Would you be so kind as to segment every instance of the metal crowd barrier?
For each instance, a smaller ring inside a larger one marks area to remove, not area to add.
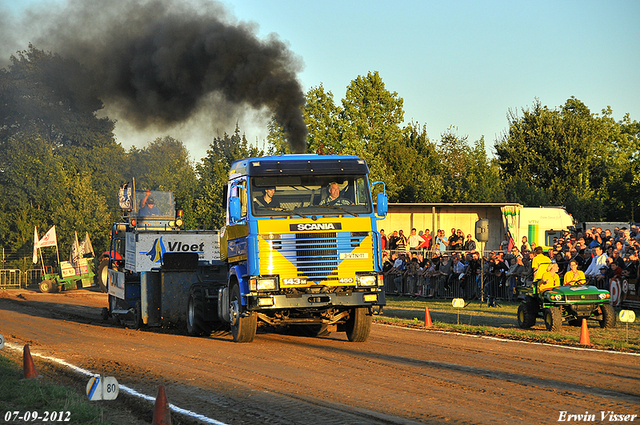
[[[490,296],[498,300],[509,301],[515,301],[516,297],[513,290],[519,283],[510,279],[492,275],[484,275],[482,281],[480,276],[473,276],[464,274],[461,278],[459,274],[442,275],[429,277],[422,275],[414,275],[394,273],[387,273],[384,278],[384,287],[387,295],[393,295],[444,299],[463,298],[467,300],[476,299],[486,300]]]
[[[32,286],[38,286],[42,279],[42,273],[40,269],[32,269],[24,271],[24,272],[18,269],[0,269],[0,288],[4,289],[11,288],[26,288]]]

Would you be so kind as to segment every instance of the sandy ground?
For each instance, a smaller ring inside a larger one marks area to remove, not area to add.
[[[57,357],[84,368],[118,378],[118,382],[153,397],[163,383],[170,403],[229,424],[396,424],[405,423],[532,424],[557,423],[563,416],[593,414],[596,420],[587,423],[610,423],[600,413],[640,415],[640,357],[626,354],[574,349],[374,324],[369,340],[364,343],[349,343],[342,332],[315,339],[260,331],[252,344],[235,344],[230,336],[195,338],[162,329],[132,330],[101,319],[101,309],[107,305],[106,294],[83,290],[57,294],[46,294],[25,290],[0,290],[0,332],[8,343],[31,345],[31,351]],[[152,405],[123,395],[118,412],[131,415],[131,423],[151,422]],[[47,376],[84,389],[87,379],[55,365],[35,364]],[[200,423],[174,413],[174,423]],[[572,422],[585,423],[576,417]]]

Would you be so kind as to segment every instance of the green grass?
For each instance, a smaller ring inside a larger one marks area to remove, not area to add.
[[[490,308],[478,301],[473,301],[464,308],[459,309],[452,306],[451,300],[432,300],[387,296],[387,303],[381,316],[374,316],[376,321],[406,326],[424,327],[425,307],[427,307],[435,329],[446,331],[452,331],[555,344],[579,345],[581,328],[565,325],[557,332],[547,331],[541,318],[537,319],[535,327],[528,329],[520,329],[517,324],[517,315],[518,302],[505,302],[494,308]],[[629,324],[627,342],[627,326],[623,323],[618,323],[615,329],[601,329],[596,321],[588,321],[590,341],[593,347],[623,351],[640,352],[640,323],[636,322]]]
[[[23,379],[23,372],[22,367],[6,357],[0,354],[0,423],[44,423],[40,421],[26,420],[5,421],[7,413],[16,411],[23,415],[27,412],[37,412],[39,416],[44,416],[46,412],[58,412],[63,412],[63,418],[67,418],[66,412],[70,412],[68,422],[52,422],[56,423],[70,423],[84,425],[109,423],[101,421],[101,411],[99,406],[89,401],[84,393],[67,387],[53,384],[43,378],[31,379]]]

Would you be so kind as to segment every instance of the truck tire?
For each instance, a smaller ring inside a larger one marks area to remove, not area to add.
[[[39,284],[39,288],[42,293],[53,293],[57,292],[57,285],[55,281],[53,280],[44,280]]]
[[[532,327],[535,325],[537,316],[538,308],[536,304],[532,302],[525,302],[520,304],[518,308],[517,313],[518,326],[523,329],[527,329]]]
[[[367,307],[358,307],[352,309],[350,316],[345,325],[347,337],[350,342],[362,342],[366,341],[370,333],[372,321],[372,317]]]
[[[202,288],[198,286],[191,287],[188,303],[187,316],[187,333],[191,336],[202,336],[206,337],[210,336],[212,329],[211,325],[205,321],[205,305],[203,299],[203,293]]]
[[[601,304],[600,307],[602,314],[602,318],[599,322],[601,328],[610,329],[615,328],[616,324],[616,318],[615,311],[612,305],[608,304]]]
[[[107,287],[108,279],[108,271],[109,259],[110,258],[106,257],[101,259],[98,267],[98,271],[96,275],[97,284],[104,293],[108,291]]]
[[[234,284],[231,289],[229,301],[230,305],[230,312],[231,330],[234,342],[244,343],[253,341],[257,330],[257,314],[247,311],[243,311],[241,303],[241,298],[240,289],[238,284]]]
[[[137,301],[135,306],[133,328],[136,329],[140,329],[143,325],[142,316],[142,312],[141,301]]]
[[[555,307],[551,307],[544,310],[544,319],[547,330],[555,332],[560,330],[562,325],[562,313],[560,308]]]

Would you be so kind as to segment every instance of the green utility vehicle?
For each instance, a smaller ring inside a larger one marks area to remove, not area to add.
[[[77,262],[76,267],[67,261],[62,261],[58,272],[55,272],[52,267],[44,267],[43,279],[39,285],[40,291],[44,293],[53,293],[66,290],[86,288],[94,286],[93,258],[82,258]]]
[[[519,287],[519,292],[525,298],[518,308],[517,317],[519,327],[525,329],[533,327],[538,317],[542,317],[548,331],[558,331],[564,322],[572,325],[580,325],[583,318],[598,321],[601,328],[613,328],[616,324],[615,312],[609,301],[610,297],[610,292],[590,285],[568,286],[561,286],[555,287],[542,293],[538,292],[535,282],[532,287]]]

